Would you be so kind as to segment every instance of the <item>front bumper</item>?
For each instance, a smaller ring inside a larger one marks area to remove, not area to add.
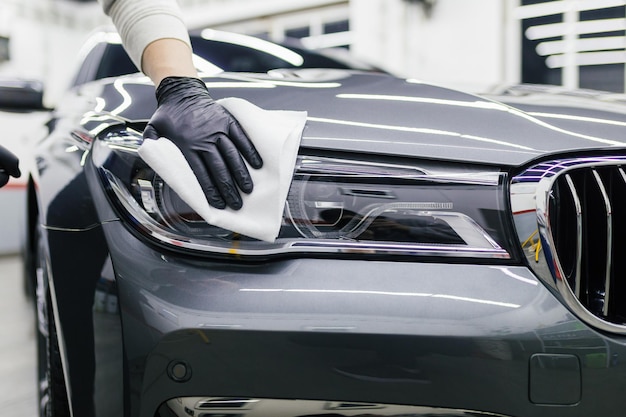
[[[312,415],[312,408],[319,408],[315,415],[354,415],[358,413],[332,408],[333,404],[377,406],[365,412],[377,415],[434,415],[462,416],[486,413],[508,416],[537,416],[622,415],[626,402],[620,393],[626,374],[621,358],[626,352],[620,341],[600,334],[580,322],[524,267],[325,259],[296,259],[262,263],[212,262],[168,253],[150,247],[134,237],[121,223],[114,221],[103,225],[111,256],[122,324],[129,416],[151,417],[170,399],[170,410],[178,415],[225,416],[262,416],[272,406],[271,415],[285,416]],[[246,404],[252,408],[193,408],[193,404],[225,400],[233,404]]]

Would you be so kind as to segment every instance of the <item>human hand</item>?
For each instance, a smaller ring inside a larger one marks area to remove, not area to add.
[[[19,169],[19,161],[17,157],[12,153],[8,150],[2,146],[0,146],[0,187],[4,186],[8,182],[10,175],[16,178],[20,177],[21,173]]]
[[[253,188],[253,183],[243,158],[255,169],[261,168],[263,164],[261,157],[248,137],[234,117],[221,105],[211,98],[203,81],[192,77],[166,77],[159,85],[156,91],[158,107],[143,133],[144,139],[168,138],[180,149],[198,180],[211,206],[221,209],[227,207],[238,210],[243,206],[239,190],[249,194]]]

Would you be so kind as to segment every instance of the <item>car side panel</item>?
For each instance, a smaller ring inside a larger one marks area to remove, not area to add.
[[[118,416],[123,407],[123,370],[121,360],[121,324],[118,310],[109,306],[101,309],[102,299],[98,299],[96,289],[102,288],[103,276],[107,271],[108,250],[83,169],[85,152],[76,146],[76,141],[68,134],[59,130],[40,143],[36,151],[38,172],[34,176],[36,197],[30,204],[38,204],[39,218],[45,236],[44,255],[49,261],[49,285],[58,330],[60,347],[70,402],[74,415],[89,416]],[[94,409],[94,399],[105,411],[96,413]],[[95,366],[106,361],[108,366]]]

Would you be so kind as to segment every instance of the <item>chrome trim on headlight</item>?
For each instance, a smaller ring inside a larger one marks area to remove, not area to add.
[[[512,179],[511,186],[513,214],[522,246],[530,242],[529,263],[540,278],[560,295],[567,306],[580,318],[592,326],[605,331],[626,334],[626,300],[622,295],[626,286],[626,259],[618,253],[626,243],[626,177],[623,166],[626,166],[626,156],[571,158],[546,162],[532,167]],[[529,233],[533,228],[539,233],[536,241]]]
[[[136,151],[141,142],[141,137],[132,133],[117,132],[106,139],[96,141],[93,146],[93,160],[115,206],[121,209],[129,224],[144,235],[171,246],[209,253],[246,256],[264,256],[299,253],[331,253],[342,254],[471,257],[494,259],[510,259],[510,254],[497,239],[502,239],[505,220],[504,174],[470,169],[466,167],[429,172],[415,166],[316,156],[299,156],[286,204],[281,232],[274,243],[257,241],[208,224],[190,209],[139,157]]]

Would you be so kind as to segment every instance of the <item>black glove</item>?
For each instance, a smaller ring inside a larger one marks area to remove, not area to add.
[[[157,139],[161,137],[167,138],[177,145],[185,157],[197,178],[211,206],[222,209],[227,205],[234,209],[240,209],[243,203],[238,189],[249,194],[253,188],[252,180],[243,158],[256,170],[262,166],[262,159],[238,122],[224,107],[211,98],[203,81],[197,78],[185,77],[168,77],[162,80],[156,91],[158,106],[143,134],[144,139]]]
[[[2,146],[0,146],[0,187],[4,186],[8,182],[10,175],[16,178],[20,177],[21,173],[19,169],[19,162],[17,157],[12,153]]]

